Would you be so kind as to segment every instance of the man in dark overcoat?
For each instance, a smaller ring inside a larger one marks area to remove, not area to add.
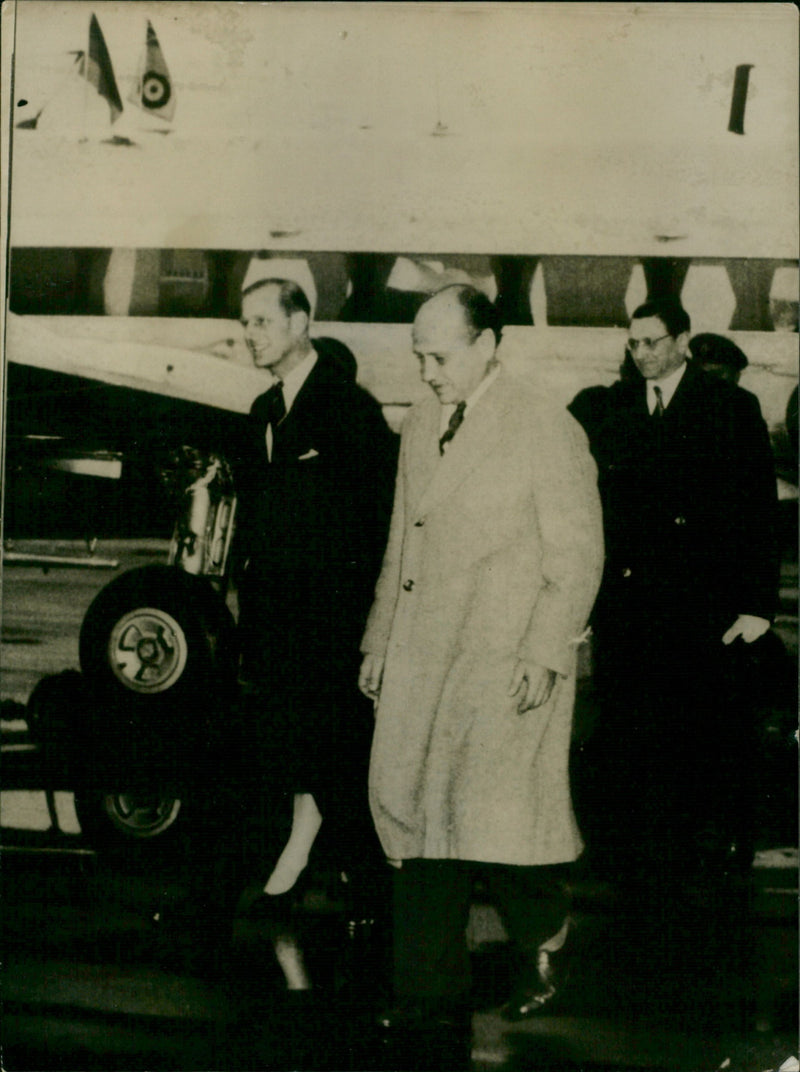
[[[767,429],[755,396],[700,369],[689,357],[690,319],[677,300],[650,300],[633,313],[627,346],[640,375],[625,377],[607,390],[585,425],[598,466],[606,545],[605,573],[593,615],[595,683],[601,711],[590,750],[597,797],[586,810],[587,833],[595,828],[595,847],[600,855],[619,847],[615,861],[636,859],[640,849],[674,875],[697,858],[698,840],[707,828],[731,832],[747,763],[751,760],[755,728],[742,698],[742,669],[753,645],[768,631],[778,595],[775,526],[776,487]],[[579,395],[570,408],[579,419],[584,409]]]
[[[292,837],[269,878],[265,893],[275,896],[288,893],[307,861],[308,852],[322,818],[351,844],[358,841],[348,821],[359,814],[370,838],[365,785],[372,712],[357,691],[359,646],[387,536],[396,464],[396,438],[386,425],[378,402],[356,383],[356,362],[351,352],[337,340],[309,338],[310,306],[304,291],[293,281],[263,278],[243,291],[241,320],[254,365],[264,371],[269,387],[253,404],[236,469],[239,506],[237,537],[241,678],[255,735],[254,760],[266,795],[278,786],[295,795]]]

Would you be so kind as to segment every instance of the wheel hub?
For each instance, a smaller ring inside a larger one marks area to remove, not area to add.
[[[168,794],[129,792],[104,796],[103,804],[105,812],[112,824],[123,833],[136,838],[145,838],[156,837],[168,829],[176,819],[181,807],[181,800]]]
[[[110,634],[108,646],[110,666],[117,680],[127,688],[136,692],[149,694],[163,691],[175,683],[184,671],[188,656],[188,642],[183,629],[175,619],[161,608],[136,608],[119,619]]]
[[[140,660],[144,663],[150,665],[156,664],[160,658],[160,653],[159,648],[152,638],[145,637],[140,640],[137,646],[137,653]]]

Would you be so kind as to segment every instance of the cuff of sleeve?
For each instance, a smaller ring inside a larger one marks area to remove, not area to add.
[[[535,644],[524,645],[518,650],[517,657],[524,662],[530,662],[549,669],[562,676],[568,676],[574,669],[576,662],[576,647],[551,647]]]

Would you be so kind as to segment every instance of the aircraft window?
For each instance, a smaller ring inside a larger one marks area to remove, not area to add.
[[[12,250],[10,262],[10,309],[21,314],[74,315],[102,314],[102,294],[98,284],[102,278],[109,251],[65,248],[44,249],[17,247]]]
[[[774,275],[782,269],[776,267],[776,261],[761,259],[749,259],[747,260],[732,260],[727,263],[728,274],[736,299],[736,309],[730,324],[730,330],[770,331],[774,327],[770,313],[770,289]]]
[[[788,265],[776,268],[770,290],[770,317],[775,331],[798,332],[798,315],[800,303],[800,270],[797,265]]]
[[[652,293],[680,293],[699,329],[742,331],[797,330],[797,266],[793,262],[759,258],[710,258],[614,256],[284,251],[28,248],[12,249],[10,280],[10,309],[16,313],[39,315],[100,315],[239,320],[242,284],[271,276],[294,279],[308,292],[317,322],[410,323],[427,295],[452,282],[472,282],[496,301],[506,325],[593,327],[625,327],[633,309]]]
[[[487,255],[440,253],[410,253],[382,254],[351,254],[347,261],[351,287],[340,316],[342,320],[367,322],[410,323],[426,297],[445,286],[457,283],[469,283],[481,289],[493,300],[498,297],[499,288],[494,257]]]
[[[682,304],[690,316],[694,332],[710,331],[715,333],[728,331],[736,309],[736,298],[724,264],[694,263],[689,268],[681,293]]]
[[[625,299],[627,290],[636,261],[634,257],[615,257],[547,256],[542,258],[547,311],[547,323],[551,326],[623,327],[628,323]]]
[[[158,311],[159,315],[201,315],[207,307],[211,287],[209,258],[205,252],[196,250],[161,250],[160,255],[159,274],[157,295]]]
[[[309,299],[315,319],[324,321],[340,319],[341,310],[347,298],[350,283],[345,255],[340,253],[318,252],[290,252],[261,250],[254,254],[234,254],[229,277],[233,316],[238,316],[239,293],[243,287],[261,278],[279,277],[292,279],[304,289]]]

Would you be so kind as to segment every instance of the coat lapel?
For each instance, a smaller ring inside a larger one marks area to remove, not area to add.
[[[688,404],[691,405],[691,399],[695,392],[698,376],[698,370],[691,361],[687,361],[687,367],[664,414],[665,419],[672,412],[673,420]]]
[[[283,461],[295,458],[310,446],[317,444],[306,442],[310,430],[318,429],[319,423],[319,415],[320,387],[322,372],[319,356],[317,362],[300,389],[291,408],[275,432],[273,452],[273,461]]]
[[[441,460],[438,449],[440,405],[432,399],[426,406],[415,435],[409,445],[409,456],[407,469],[409,484],[409,505],[412,512],[417,512],[421,500],[432,480]]]
[[[449,444],[443,457],[438,455],[439,419],[438,406],[433,411],[433,419],[425,424],[425,440],[420,446],[424,448],[426,458],[435,458],[435,464],[430,467],[430,477],[422,492],[416,508],[422,514],[449,496],[473,471],[486,458],[486,443],[492,441],[495,435],[495,427],[506,409],[506,398],[502,386],[503,382],[502,373],[475,406],[474,411],[468,414],[457,434]]]
[[[620,424],[627,430],[625,434],[629,436],[634,434],[633,429],[649,429],[652,424],[647,402],[646,382],[643,378],[640,383],[624,384],[618,381],[618,403],[611,408],[611,419],[613,423]]]

